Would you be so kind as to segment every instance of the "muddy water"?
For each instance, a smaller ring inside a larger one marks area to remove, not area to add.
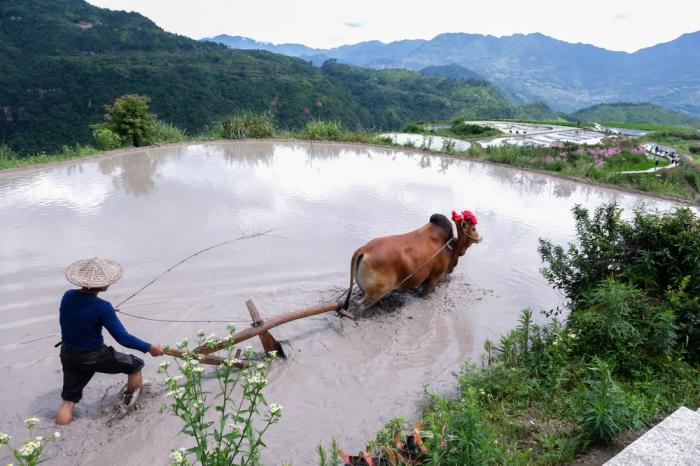
[[[21,420],[33,414],[52,432],[51,420],[60,397],[61,371],[55,343],[58,339],[57,303],[67,287],[62,269],[74,259],[99,255],[119,260],[125,268],[124,278],[103,296],[115,303],[188,254],[241,234],[275,228],[274,234],[225,246],[190,260],[132,300],[123,310],[156,318],[245,320],[244,300],[251,297],[265,316],[327,300],[347,286],[350,254],[372,237],[406,231],[424,224],[432,213],[468,209],[476,213],[485,240],[468,251],[450,278],[426,299],[403,293],[356,324],[329,315],[319,316],[274,329],[291,357],[273,367],[266,398],[284,406],[283,421],[270,430],[264,464],[313,464],[313,447],[335,436],[346,450],[356,451],[384,423],[397,414],[411,419],[425,390],[451,391],[463,358],[478,359],[485,338],[495,338],[515,325],[521,308],[549,309],[561,304],[561,297],[538,275],[537,237],[563,242],[574,238],[570,208],[577,203],[589,206],[615,200],[628,209],[645,202],[652,207],[670,208],[668,203],[517,170],[396,150],[340,145],[252,142],[202,144],[144,150],[99,160],[0,175],[0,397],[2,404],[0,431],[22,436]],[[142,398],[142,410],[108,428],[105,421],[122,381],[116,376],[95,375],[57,447],[48,449],[52,464],[146,465],[167,463],[169,448],[184,445],[177,419],[157,413],[163,398],[155,371],[156,361],[146,355],[146,376],[155,382]],[[208,332],[223,332],[223,324],[183,324],[147,322],[124,316],[123,321],[132,332],[146,340],[172,343],[202,328]]]

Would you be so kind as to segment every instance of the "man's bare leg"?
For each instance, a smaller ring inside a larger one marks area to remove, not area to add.
[[[139,371],[128,375],[127,390],[133,392],[140,388],[142,384],[142,371]]]
[[[71,401],[64,400],[58,410],[55,420],[56,424],[61,425],[67,425],[72,421],[73,415],[72,413],[75,403]]]

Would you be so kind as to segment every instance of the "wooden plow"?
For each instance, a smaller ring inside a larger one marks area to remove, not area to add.
[[[232,343],[237,344],[259,335],[265,353],[275,351],[278,357],[285,358],[286,356],[280,343],[269,333],[270,329],[294,320],[334,311],[338,311],[341,316],[349,316],[342,308],[341,302],[329,302],[310,307],[297,310],[278,315],[267,320],[262,319],[258,310],[252,300],[247,300],[245,304],[251,316],[251,327],[244,329],[233,334],[231,339],[221,340],[215,343],[202,345],[190,351],[182,351],[174,349],[165,349],[164,353],[174,357],[181,358],[194,355],[198,357],[203,364],[220,365],[226,363],[225,359],[212,354],[225,348]],[[237,367],[244,368],[246,363],[236,363]],[[236,358],[241,354],[239,348]]]

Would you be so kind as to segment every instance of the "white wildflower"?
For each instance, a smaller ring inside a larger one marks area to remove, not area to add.
[[[36,442],[41,442],[43,440],[43,436],[36,436],[35,439]]]
[[[179,449],[175,449],[171,450],[169,457],[172,465],[180,465],[184,463],[185,461],[185,456],[184,456],[186,451],[183,447]]]
[[[570,339],[576,339],[577,337],[578,336],[574,333],[569,333],[569,335],[568,335]]]
[[[197,336],[200,337],[200,338],[205,336],[206,334],[206,332],[202,329],[201,329],[197,331]]]
[[[269,408],[271,414],[276,414],[280,412],[281,412],[282,408],[283,408],[282,405],[276,403],[272,403]]]
[[[203,373],[204,369],[202,366],[198,366],[191,369],[196,373]]]
[[[233,359],[227,359],[225,362],[225,364],[229,367],[233,367],[240,364],[242,362],[240,359],[236,358],[231,358]]]
[[[168,361],[164,361],[159,363],[159,368],[163,370],[165,370],[170,366],[170,362]]]
[[[272,359],[276,359],[277,357],[277,351],[275,350],[273,350],[268,352],[268,356]]]
[[[257,374],[247,378],[247,381],[252,384],[266,385],[267,383],[267,379],[262,376]]]
[[[27,419],[24,422],[27,428],[32,428],[39,424],[40,420],[38,418],[32,417]]]
[[[262,363],[258,363],[256,367],[258,368],[256,369],[264,369],[265,367],[266,366]]]
[[[56,431],[55,433],[54,431],[53,438],[54,440],[58,440],[59,439],[61,435],[60,432]]]
[[[555,340],[552,344],[555,346],[558,346],[559,342],[559,340]]]
[[[185,337],[177,344],[178,348],[182,349],[188,346],[189,342],[187,337]]]
[[[12,437],[5,433],[0,432],[0,445],[5,444],[7,444]]]
[[[40,442],[36,441],[27,441],[17,450],[17,454],[21,457],[26,458],[32,456],[40,446]]]
[[[231,323],[227,325],[227,328],[228,332],[232,334],[235,333],[236,327],[234,323]]]

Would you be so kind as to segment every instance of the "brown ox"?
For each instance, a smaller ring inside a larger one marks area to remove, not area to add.
[[[355,318],[360,317],[364,311],[394,289],[408,290],[420,287],[423,295],[428,294],[447,273],[451,273],[457,264],[458,260],[472,244],[480,242],[482,238],[476,229],[477,219],[469,210],[459,214],[453,211],[453,219],[456,223],[457,237],[454,237],[451,222],[442,214],[433,214],[427,224],[416,230],[404,234],[377,238],[372,240],[354,252],[351,263],[350,286],[343,308],[347,310],[349,306],[353,283],[355,279],[364,296],[359,300]]]

